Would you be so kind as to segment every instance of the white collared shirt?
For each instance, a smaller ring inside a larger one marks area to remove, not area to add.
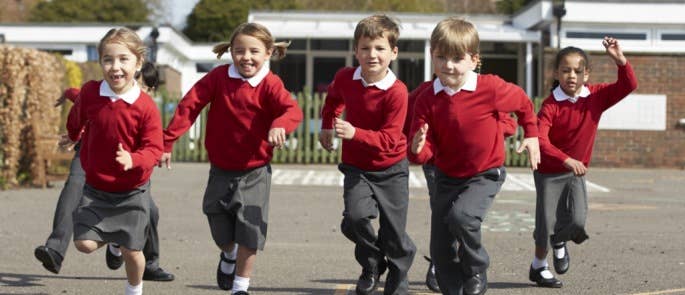
[[[461,88],[455,90],[449,87],[443,85],[439,78],[436,78],[433,83],[434,93],[436,95],[441,91],[443,91],[450,96],[452,96],[462,90],[464,90],[472,92],[476,90],[478,77],[476,73],[472,71],[469,71],[466,76],[466,80]]]
[[[101,96],[109,97],[112,102],[114,102],[121,99],[130,105],[134,103],[139,97],[141,92],[140,88],[135,80],[133,80],[134,85],[129,90],[122,94],[118,94],[113,91],[105,79],[100,85],[99,94]]]
[[[363,78],[361,74],[361,66],[358,66],[353,74],[353,80],[361,80],[364,87],[374,86],[382,90],[386,91],[394,84],[397,79],[395,75],[389,68],[385,77],[379,81],[374,83],[367,83]]]
[[[269,63],[267,60],[262,66],[258,72],[252,77],[248,78],[243,77],[239,72],[234,64],[230,64],[228,71],[228,77],[236,79],[241,79],[248,82],[252,87],[257,87],[261,82],[269,73]]]
[[[591,93],[589,89],[585,86],[583,86],[578,96],[574,97],[572,97],[568,95],[562,90],[561,86],[557,86],[553,91],[553,95],[555,99],[555,100],[560,102],[565,100],[569,100],[570,102],[575,103],[580,98],[584,98],[590,95]]]

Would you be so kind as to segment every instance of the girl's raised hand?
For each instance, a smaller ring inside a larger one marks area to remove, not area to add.
[[[285,130],[286,129],[277,127],[269,130],[268,135],[268,140],[269,144],[275,148],[279,149],[283,149],[286,139],[286,135]]]
[[[419,154],[425,145],[427,133],[429,126],[426,122],[415,134],[412,141],[411,149],[412,153],[417,154]]]
[[[123,149],[123,147],[121,143],[118,144],[118,149],[116,153],[116,158],[115,160],[123,166],[124,171],[129,171],[132,167],[132,160],[131,156],[129,152]]]
[[[623,54],[619,44],[618,40],[612,37],[605,36],[602,43],[605,48],[608,55],[614,60],[617,65],[625,65],[627,62],[627,60]]]

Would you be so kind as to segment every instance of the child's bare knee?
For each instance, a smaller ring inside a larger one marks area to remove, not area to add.
[[[76,240],[78,241],[74,241],[75,248],[80,252],[88,254],[93,252],[94,251],[99,247],[96,246],[98,246],[96,242],[87,240]]]

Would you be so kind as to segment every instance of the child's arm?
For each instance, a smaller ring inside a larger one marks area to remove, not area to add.
[[[402,129],[406,118],[408,94],[405,86],[400,87],[393,87],[389,89],[385,100],[377,106],[382,109],[382,123],[377,130],[370,130],[349,126],[355,129],[351,134],[347,133],[340,137],[354,141],[361,144],[372,153],[386,153],[391,151],[395,151],[402,142],[406,143]]]
[[[553,124],[553,118],[556,116],[557,108],[555,104],[546,102],[541,107],[538,117],[540,148],[545,155],[563,163],[565,167],[572,171],[577,175],[583,175],[588,171],[584,164],[572,158],[552,144],[549,138],[549,132]]]
[[[529,161],[533,170],[537,170],[537,166],[540,162],[540,151],[538,139],[538,133],[537,120],[532,102],[521,88],[514,84],[506,82],[497,77],[495,83],[495,93],[494,98],[496,111],[509,113],[514,112],[517,116],[519,125],[523,127],[525,137],[516,153],[520,153],[526,150],[528,151]]]
[[[284,146],[286,139],[286,135],[294,131],[298,126],[302,120],[303,114],[295,99],[293,99],[291,94],[286,89],[279,78],[270,90],[271,95],[274,99],[267,100],[272,103],[271,105],[271,110],[274,116],[274,119],[270,127],[267,137],[269,144],[277,148],[281,148]]]
[[[162,130],[161,117],[156,107],[151,104],[148,112],[140,125],[142,130],[139,133],[139,137],[140,146],[135,150],[127,151],[119,144],[116,160],[124,166],[124,170],[132,169],[134,168],[149,169],[155,166],[162,155],[163,147]]]
[[[605,37],[602,42],[608,55],[616,64],[618,68],[617,79],[615,83],[609,85],[602,89],[598,90],[601,93],[605,93],[603,101],[603,109],[605,110],[614,105],[620,101],[637,88],[637,80],[631,66],[623,54],[618,40],[610,37]]]
[[[499,119],[498,123],[501,127],[502,126],[504,138],[512,136],[516,134],[518,125],[514,119],[510,114],[506,113],[501,113],[500,111],[499,115]]]
[[[86,116],[84,106],[88,102],[84,102],[84,99],[77,99],[74,104],[70,110],[67,120],[67,131],[68,139],[73,143],[77,142],[80,139],[82,131],[85,125],[86,120]],[[83,87],[89,87],[87,82]]]
[[[76,88],[69,88],[64,91],[64,92],[56,101],[54,106],[57,107],[63,104],[67,99],[71,101],[73,103],[75,102],[80,92],[80,89]]]
[[[331,84],[328,86],[327,93],[321,112],[322,124],[321,130],[319,136],[319,141],[323,148],[331,152],[333,148],[333,143],[335,119],[336,118],[340,117],[345,107],[343,99],[336,84],[339,73],[338,73]]]
[[[214,78],[217,74],[226,74],[222,71],[219,71],[215,69],[199,80],[188,92],[179,103],[172,118],[167,127],[163,132],[163,154],[159,159],[158,166],[161,167],[165,162],[167,169],[171,169],[170,162],[174,142],[183,134],[187,131],[205,106],[213,99],[215,83]]]
[[[430,109],[429,105],[425,103],[426,99],[417,98],[414,108],[414,113],[411,125],[412,127],[409,134],[412,134],[412,143],[410,149],[410,153],[408,153],[408,158],[412,163],[422,164],[428,162],[433,156],[432,132],[430,126],[429,119]]]

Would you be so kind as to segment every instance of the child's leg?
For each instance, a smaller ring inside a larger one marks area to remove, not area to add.
[[[580,176],[568,175],[564,180],[564,189],[559,200],[557,208],[557,221],[554,227],[554,234],[551,239],[552,244],[560,244],[570,240],[580,244],[588,238],[585,228],[585,223],[587,215],[587,194],[584,177]]]
[[[145,267],[145,258],[141,250],[131,250],[124,247],[121,247],[123,258],[125,262],[125,266],[127,277],[128,284],[126,294],[142,294],[142,278]]]
[[[233,283],[232,292],[235,293],[239,291],[247,291],[249,287],[249,283],[256,259],[257,249],[253,249],[239,245],[238,248],[237,254],[236,273],[235,278]]]
[[[104,242],[102,242],[90,240],[76,240],[75,239],[74,244],[78,251],[88,254],[107,244]]]

